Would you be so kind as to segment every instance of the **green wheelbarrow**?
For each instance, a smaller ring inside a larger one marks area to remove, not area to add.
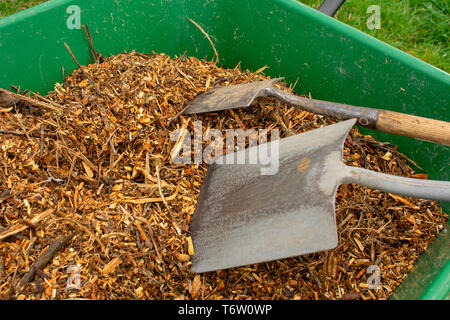
[[[133,50],[144,53],[154,51],[174,55],[187,51],[189,55],[212,58],[214,53],[210,43],[190,20],[196,21],[213,39],[216,50],[220,54],[219,65],[233,67],[240,62],[242,67],[255,70],[265,65],[269,66],[267,73],[273,77],[283,76],[289,84],[297,82],[295,89],[297,94],[310,94],[317,99],[390,110],[446,121],[450,121],[449,102],[450,76],[445,72],[371,37],[320,12],[293,0],[211,0],[206,2],[190,0],[97,0],[52,0],[0,20],[0,87],[6,88],[15,85],[43,94],[52,89],[55,82],[60,82],[63,77],[62,66],[66,74],[77,67],[63,44],[69,40],[73,52],[83,65],[93,61],[81,25],[89,25],[96,48],[105,56]],[[441,231],[438,238],[419,259],[399,288],[393,294],[392,299],[444,299],[448,297],[450,284],[449,243],[449,226]],[[450,147],[364,129],[363,133],[370,134],[378,139],[398,145],[404,154],[413,159],[435,180],[449,180],[448,161],[450,157]],[[442,202],[441,207],[448,212],[450,204]]]

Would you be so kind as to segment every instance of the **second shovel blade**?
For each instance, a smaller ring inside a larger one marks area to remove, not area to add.
[[[189,104],[186,110],[183,111],[183,114],[192,114],[208,112],[213,112],[250,106],[251,103],[262,93],[265,88],[271,88],[273,84],[283,79],[282,78],[273,79],[260,81],[234,85],[216,87],[205,92],[199,95],[193,100]]]
[[[192,258],[192,272],[203,272],[268,261],[332,249],[337,246],[338,241],[335,217],[335,196],[339,181],[339,169],[342,162],[343,145],[348,132],[355,122],[353,119],[279,140],[278,157],[278,171],[272,175],[261,175],[261,164],[220,164],[215,163],[209,167],[190,226],[195,252]],[[248,157],[251,153],[258,152],[258,145],[245,150],[226,155],[225,159],[234,159],[237,154],[244,152]],[[271,150],[272,141],[268,145]],[[216,162],[223,160],[219,158]]]

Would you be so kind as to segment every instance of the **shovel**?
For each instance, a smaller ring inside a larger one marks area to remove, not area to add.
[[[450,201],[450,182],[425,180],[401,177],[344,165],[342,158],[344,142],[349,131],[356,122],[355,118],[331,125],[264,144],[271,153],[270,157],[278,161],[278,171],[271,175],[261,175],[261,169],[265,164],[258,160],[255,164],[233,164],[244,153],[246,159],[261,153],[261,145],[252,147],[216,158],[214,163],[208,169],[190,226],[190,230],[195,250],[192,260],[191,270],[198,273],[297,256],[336,248],[338,239],[335,217],[335,196],[338,185],[353,183],[396,194],[421,198]]]
[[[305,98],[274,88],[273,84],[284,78],[277,78],[268,80],[242,84],[224,86],[220,86],[209,90],[195,98],[183,112],[185,114],[191,114],[207,112],[212,112],[249,106],[258,97],[274,97],[289,105],[314,113],[331,116],[341,120],[353,118],[357,118],[359,125],[385,132],[447,145],[450,145],[450,123],[443,121],[437,120],[380,109],[361,107],[338,103]]]

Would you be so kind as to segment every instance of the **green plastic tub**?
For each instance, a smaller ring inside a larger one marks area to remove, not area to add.
[[[144,53],[161,52],[171,55],[179,55],[186,51],[188,55],[213,58],[214,53],[208,40],[188,18],[198,23],[212,38],[220,57],[219,64],[233,68],[239,61],[243,67],[255,70],[267,64],[266,73],[272,76],[284,76],[289,83],[298,82],[296,89],[299,94],[311,93],[314,98],[370,107],[383,108],[433,118],[450,121],[449,103],[450,75],[430,65],[317,11],[292,0],[213,0],[205,1],[183,0],[53,0],[0,20],[0,87],[6,88],[15,85],[44,94],[53,88],[54,83],[62,81],[62,66],[67,74],[77,67],[65,47],[64,42],[69,45],[80,63],[85,64],[91,62],[89,45],[79,24],[89,25],[95,48],[105,56],[133,50]],[[420,258],[393,295],[391,299],[449,299],[450,276],[449,249],[449,231],[447,226],[438,238]],[[432,179],[449,180],[450,147],[377,132],[367,129],[363,131],[381,140],[397,144],[402,152],[420,164]],[[450,203],[440,203],[446,212],[450,211]]]

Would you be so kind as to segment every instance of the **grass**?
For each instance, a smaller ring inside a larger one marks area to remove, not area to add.
[[[338,12],[336,18],[341,21],[383,41],[448,72],[450,71],[450,56],[449,33],[450,28],[449,17],[449,0],[347,0]],[[2,17],[46,1],[40,0],[0,0],[0,17]],[[379,5],[381,10],[381,29],[369,30],[366,25],[369,14],[365,12],[370,5]],[[323,0],[298,0],[305,4],[317,8]]]
[[[46,1],[40,0],[0,0],[0,17],[3,17],[25,9],[36,5]]]
[[[341,21],[389,44],[425,61],[447,72],[450,72],[450,57],[449,34],[450,27],[449,18],[449,10],[450,2],[445,0],[347,0],[337,13],[336,18]],[[370,5],[379,5],[381,13],[381,29],[369,30],[365,23],[371,14],[365,12]],[[317,8],[322,1],[320,0],[299,0],[305,4]]]

